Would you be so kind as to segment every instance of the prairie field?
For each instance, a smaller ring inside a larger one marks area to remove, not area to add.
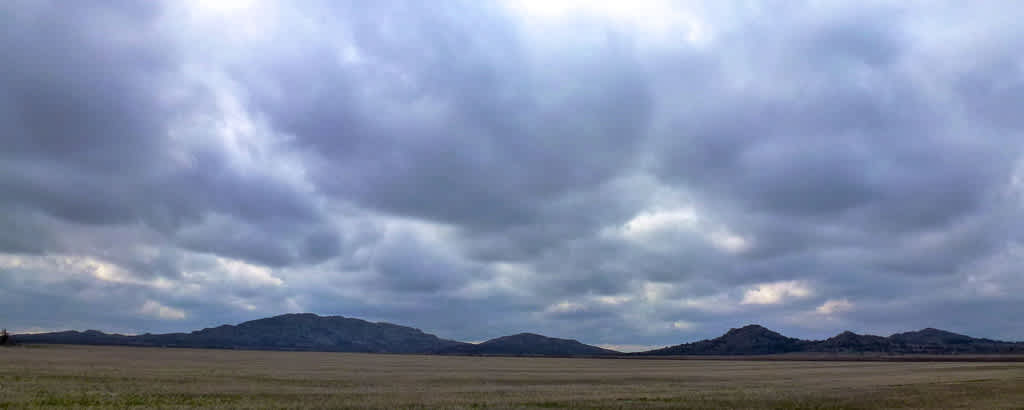
[[[393,355],[80,346],[21,346],[0,349],[0,408],[267,408],[821,408],[1024,408],[1024,362],[907,362],[594,359]]]

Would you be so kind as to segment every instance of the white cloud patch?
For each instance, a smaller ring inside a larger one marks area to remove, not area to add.
[[[97,258],[89,256],[60,254],[50,255],[20,255],[0,253],[0,269],[22,270],[26,271],[43,272],[43,275],[35,275],[35,279],[44,281],[58,282],[77,276],[86,276],[99,281],[115,284],[137,285],[161,289],[166,289],[171,286],[171,282],[161,277],[145,278],[116,264]]]
[[[695,209],[691,208],[681,208],[671,210],[646,212],[639,214],[626,223],[623,227],[623,235],[627,238],[634,240],[641,240],[646,239],[653,235],[681,229],[691,229],[695,227],[698,221],[698,216]]]
[[[735,299],[731,298],[727,293],[722,293],[714,295],[687,297],[673,301],[672,305],[682,308],[691,309],[712,313],[727,313],[737,310]]]
[[[845,298],[840,299],[830,299],[823,303],[823,304],[816,308],[816,312],[823,315],[830,315],[842,313],[850,311],[854,309],[854,304]]]
[[[708,235],[710,242],[718,249],[732,253],[740,253],[750,248],[751,244],[749,240],[741,236],[726,231],[720,230],[712,232]]]
[[[587,307],[581,304],[565,301],[549,306],[544,310],[549,313],[558,313],[563,314],[580,312],[585,310]]]
[[[783,281],[777,282],[759,284],[745,292],[741,304],[767,305],[782,304],[789,300],[794,299],[806,298],[812,294],[812,290],[803,281]]]
[[[640,290],[646,302],[651,303],[658,303],[668,298],[670,293],[676,288],[672,283],[665,283],[645,281],[642,285]]]
[[[618,232],[622,237],[633,242],[656,247],[662,247],[671,240],[673,234],[695,234],[708,244],[721,251],[728,253],[740,253],[749,249],[752,245],[751,240],[709,220],[701,215],[693,206],[682,207],[647,211],[639,213],[622,225]]]
[[[691,330],[695,328],[696,324],[688,321],[684,321],[680,320],[681,321],[676,321],[672,323],[672,327],[675,329],[680,330]]]
[[[625,2],[616,0],[507,0],[506,4],[510,9],[520,14],[529,21],[538,22],[570,21],[581,16],[596,17],[607,20],[627,30],[641,32],[645,34],[640,39],[660,43],[668,41],[674,35],[676,40],[683,39],[695,45],[703,45],[711,40],[711,33],[707,24],[692,10],[679,3],[665,0],[645,0]]]
[[[614,296],[599,296],[594,298],[596,302],[606,305],[611,305],[615,306],[624,304],[632,301],[634,297],[627,295],[616,295]]]
[[[147,300],[139,310],[140,313],[151,317],[168,320],[182,320],[186,318],[186,311],[167,306],[153,300]]]
[[[240,260],[228,258],[218,257],[217,261],[219,269],[233,280],[244,281],[248,283],[259,285],[280,286],[285,282],[279,278],[274,276],[269,268],[244,262]]]

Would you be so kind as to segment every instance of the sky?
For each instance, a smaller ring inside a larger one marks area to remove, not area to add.
[[[825,338],[845,330],[882,335],[928,327],[1005,340],[1024,340],[1024,56],[1024,5],[1008,1],[414,1],[83,1],[11,0],[0,2],[0,323],[15,332],[98,329],[126,333],[186,331],[291,312],[340,315],[412,326],[445,338],[480,340],[526,331],[630,350],[696,341],[754,322],[793,337]]]

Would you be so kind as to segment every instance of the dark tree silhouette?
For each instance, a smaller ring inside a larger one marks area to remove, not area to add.
[[[5,328],[0,331],[0,345],[5,345],[8,343],[9,339],[9,335]]]

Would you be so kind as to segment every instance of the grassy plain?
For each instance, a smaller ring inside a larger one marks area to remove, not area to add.
[[[25,346],[0,349],[0,408],[92,407],[97,408],[502,408],[998,408],[1024,408],[1024,363],[775,361],[588,359],[429,356],[72,346]]]

